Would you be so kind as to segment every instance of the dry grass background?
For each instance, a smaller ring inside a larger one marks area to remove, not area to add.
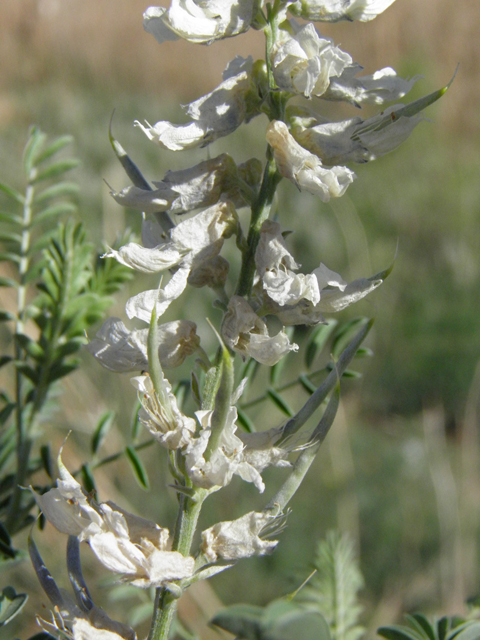
[[[156,94],[161,101],[163,92],[175,92],[184,102],[216,86],[226,62],[236,53],[262,55],[262,35],[252,31],[241,37],[221,42],[209,47],[193,47],[186,43],[165,43],[160,49],[152,37],[144,34],[140,17],[147,4],[139,0],[2,0],[0,10],[0,126],[7,126],[10,119],[15,118],[21,108],[11,91],[57,80],[59,86],[79,83],[116,92],[136,90]],[[442,110],[442,119],[451,127],[461,131],[477,129],[479,122],[477,105],[480,98],[480,6],[476,0],[397,0],[385,13],[370,24],[319,25],[323,33],[330,35],[370,71],[388,65],[400,68],[407,57],[419,65],[410,67],[412,73],[428,72],[428,85],[432,88],[447,81],[458,63],[460,67],[453,94]]]

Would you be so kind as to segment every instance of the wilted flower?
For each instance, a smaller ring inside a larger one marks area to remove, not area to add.
[[[205,262],[195,269],[191,271],[188,277],[188,284],[196,288],[200,288],[206,286],[214,288],[223,287],[226,282],[230,266],[227,260],[220,256],[216,256]]]
[[[244,59],[238,56],[227,67],[223,74],[223,81],[216,89],[186,106],[187,115],[193,120],[189,123],[184,125],[175,125],[167,121],[159,121],[155,125],[135,123],[142,129],[149,139],[157,143],[162,147],[176,151],[207,145],[218,138],[228,135],[237,129],[243,122],[247,122],[259,113],[260,101],[257,90],[251,78],[253,61],[251,57]]]
[[[157,441],[165,447],[172,450],[185,447],[190,441],[197,428],[194,420],[186,416],[179,410],[176,399],[169,382],[164,376],[161,381],[161,397],[156,394],[151,378],[147,376],[139,376],[131,379],[132,384],[138,390],[142,407],[138,415],[138,419],[149,431]]]
[[[380,105],[397,100],[407,94],[422,76],[417,75],[408,80],[397,76],[395,70],[390,67],[383,68],[370,75],[355,77],[363,69],[360,65],[355,63],[346,67],[341,75],[331,78],[328,88],[321,97],[328,100],[341,101],[346,101],[358,106],[365,104],[373,104]]]
[[[205,0],[173,0],[169,10],[162,7],[149,7],[144,14],[144,29],[153,35],[159,43],[169,40],[184,39],[194,43],[210,43],[215,40],[237,35],[249,29],[261,3],[260,0]]]
[[[291,344],[286,333],[282,330],[277,335],[270,337],[267,326],[264,322],[254,311],[247,301],[236,295],[230,299],[227,312],[225,316],[222,328],[222,335],[227,345],[235,351],[245,357],[251,357],[263,364],[272,366],[290,351],[299,349],[296,344]]]
[[[148,329],[136,330],[129,330],[119,318],[112,317],[106,320],[94,338],[86,345],[86,349],[99,360],[105,368],[118,372],[128,372],[148,369],[147,347]],[[158,325],[156,330],[159,347],[158,353],[162,368],[171,368],[181,365],[185,358],[196,350],[199,344],[195,323],[184,320],[178,320]]]
[[[259,536],[266,528],[270,528],[275,518],[268,514],[251,511],[237,520],[221,522],[202,532],[202,538],[201,549],[208,562],[214,562],[219,559],[226,560],[236,560],[257,555],[264,555],[272,552],[278,543],[278,540],[264,540]]]
[[[315,324],[324,320],[322,313],[339,311],[366,296],[384,281],[380,278],[367,279],[363,277],[348,284],[342,277],[322,264],[310,274],[299,274],[294,272],[299,268],[288,251],[278,223],[271,221],[265,221],[261,229],[260,238],[255,257],[257,270],[260,280],[256,288],[261,290],[263,309],[268,313],[275,314],[285,325],[304,324]]]
[[[300,28],[292,22],[290,26],[295,33],[279,40],[272,50],[271,58],[273,75],[278,86],[282,89],[296,93],[302,93],[308,98],[313,95],[320,96],[325,93],[330,83],[331,78],[342,74],[346,66],[352,64],[352,58],[346,53],[334,45],[330,39],[320,37],[313,25],[308,24]]]
[[[373,160],[393,150],[405,141],[416,126],[424,119],[421,114],[403,115],[401,110],[406,106],[401,104],[388,107],[380,114],[364,120],[358,117],[338,122],[331,122],[323,124],[315,124],[315,120],[310,118],[293,117],[292,133],[296,141],[320,158],[326,164],[353,162],[361,163]],[[310,125],[305,126],[308,121]]]
[[[156,244],[160,230],[156,231],[156,226],[151,224],[143,231],[142,238],[145,247],[134,242],[121,247],[118,251],[112,249],[103,257],[113,257],[126,266],[148,273],[160,272],[178,265],[183,266],[195,267],[218,254],[223,246],[223,240],[231,236],[237,229],[237,215],[232,203],[228,202],[220,202],[188,219],[181,222],[171,230],[167,239],[160,244]]]
[[[221,199],[232,201],[234,205],[240,207],[246,204],[239,185],[239,176],[250,175],[249,166],[258,162],[254,159],[237,167],[232,158],[227,154],[223,154],[215,158],[206,160],[191,168],[178,171],[168,171],[162,182],[153,182],[155,189],[147,190],[134,186],[130,186],[119,192],[111,192],[114,199],[123,206],[137,209],[146,213],[155,213],[161,211],[167,211],[173,214],[182,214],[203,207],[208,207],[215,204]],[[260,175],[258,175],[255,184],[247,186],[251,188],[256,188]]]
[[[51,613],[51,621],[45,619],[38,616],[37,621],[40,627],[48,634],[61,640],[136,640],[137,637],[133,629],[124,624],[110,619],[104,611],[94,606],[88,609],[84,607],[80,608],[66,593],[61,592],[61,602],[55,603],[55,608]]]
[[[387,9],[395,0],[298,0],[289,6],[291,12],[308,20],[334,22],[341,20],[349,20],[370,21]]]
[[[194,560],[179,553],[167,550],[169,531],[152,522],[129,513],[111,502],[97,503],[86,495],[79,484],[62,463],[60,454],[58,458],[59,476],[56,487],[42,495],[34,494],[37,502],[45,516],[60,532],[78,537],[80,541],[87,541],[100,562],[111,571],[121,574],[133,585],[143,587],[160,586],[172,581],[189,577],[193,574]]]
[[[237,475],[247,482],[253,482],[259,491],[263,492],[265,486],[258,470],[246,460],[243,454],[245,446],[240,438],[235,434],[237,427],[236,423],[237,411],[232,405],[229,410],[218,448],[214,450],[207,461],[204,456],[211,433],[211,422],[213,411],[197,411],[196,415],[201,425],[201,430],[198,436],[190,441],[185,452],[185,463],[188,475],[196,485],[207,489],[226,486],[231,482],[233,475]]]
[[[272,121],[268,127],[266,137],[267,141],[273,149],[275,160],[281,175],[289,179],[300,189],[304,189],[313,194],[318,195],[323,202],[329,201],[331,197],[339,197],[343,195],[348,187],[354,181],[355,175],[349,168],[342,166],[324,167],[319,157],[313,154],[299,144],[293,137],[284,122],[279,121]]]

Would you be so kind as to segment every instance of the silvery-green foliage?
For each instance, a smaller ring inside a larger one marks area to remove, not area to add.
[[[432,622],[425,616],[419,613],[415,613],[410,615],[405,615],[408,625],[391,625],[382,627],[377,630],[378,635],[389,640],[477,640],[480,636],[480,621],[477,619],[469,619],[458,616],[446,616],[436,619]]]
[[[327,534],[326,538],[318,543],[314,563],[316,572],[299,595],[300,601],[322,614],[327,621],[330,629],[332,640],[357,640],[362,637],[364,630],[359,623],[359,619],[362,609],[358,601],[358,593],[363,585],[363,578],[359,569],[353,543],[348,535],[341,535],[337,532],[332,531]]]
[[[45,422],[55,407],[54,389],[59,381],[78,367],[77,353],[84,343],[86,330],[101,318],[112,301],[111,297],[131,275],[121,265],[98,262],[93,245],[88,242],[82,225],[71,218],[77,208],[78,186],[66,177],[79,163],[67,154],[67,148],[72,142],[70,135],[51,140],[37,128],[32,128],[23,154],[23,191],[0,182],[1,211],[0,216],[0,253],[5,275],[0,278],[0,285],[10,292],[8,308],[0,309],[0,319],[11,338],[9,350],[0,356],[0,365],[13,383],[1,390],[0,435],[0,565],[22,558],[22,554],[16,547],[11,537],[33,522],[32,508],[35,502],[20,488],[30,482],[31,475],[43,468],[51,479],[52,467],[48,445],[34,446],[43,432]],[[19,596],[11,599],[7,590],[4,594],[4,606],[8,599],[8,621],[19,611]]]

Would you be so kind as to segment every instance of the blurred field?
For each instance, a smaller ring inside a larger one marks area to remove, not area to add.
[[[363,594],[369,630],[395,620],[404,611],[422,607],[429,613],[462,611],[466,598],[480,592],[478,560],[480,481],[478,430],[480,425],[480,267],[479,192],[480,6],[468,0],[399,0],[373,23],[332,25],[319,30],[331,36],[370,72],[389,65],[404,75],[425,74],[412,93],[414,99],[447,83],[460,62],[453,88],[426,114],[433,122],[420,125],[402,148],[375,163],[355,168],[358,178],[344,199],[325,205],[285,184],[278,215],[284,227],[296,230],[292,240],[307,271],[321,260],[346,277],[369,275],[389,265],[400,245],[394,271],[382,288],[348,315],[375,315],[376,323],[369,343],[376,357],[362,365],[364,379],[346,384],[342,410],[311,477],[296,500],[277,555],[247,563],[211,582],[226,603],[240,597],[258,603],[292,590],[304,579],[313,551],[312,541],[334,526],[351,532],[357,540],[367,586]],[[224,67],[234,54],[262,56],[262,35],[254,32],[204,48],[178,42],[159,46],[142,28],[141,15],[147,4],[132,0],[2,0],[0,7],[0,180],[15,184],[28,126],[33,122],[52,135],[73,133],[82,166],[76,175],[82,186],[81,216],[98,246],[104,236],[109,243],[126,224],[138,229],[138,218],[119,209],[110,199],[104,180],[118,189],[128,184],[110,149],[107,133],[111,112],[115,109],[114,132],[152,180],[169,169],[193,165],[192,157],[157,151],[132,124],[133,120],[180,119],[178,104],[202,95],[217,85]],[[48,437],[59,445],[68,426],[74,428],[71,465],[81,464],[86,437],[105,407],[117,410],[119,431],[108,444],[108,452],[122,447],[128,429],[135,395],[127,380],[101,370],[85,359],[85,369],[70,380],[63,400],[64,414],[56,418]],[[165,476],[152,449],[144,454],[163,499],[147,498],[117,463],[98,477],[106,496],[125,505],[145,504],[150,516],[165,524],[173,519],[174,497],[163,500]],[[237,159],[263,155],[264,120],[258,119],[230,138],[214,144],[211,155],[227,150]],[[207,616],[219,603],[207,586],[195,601],[186,602],[186,615],[195,620]],[[255,493],[233,483],[226,503],[246,510]],[[208,523],[229,517],[213,499],[204,517]],[[33,576],[14,576],[16,589],[32,589]],[[195,306],[211,316],[209,301],[196,291]],[[264,408],[257,419],[273,419]],[[93,562],[87,561],[88,575],[93,575]],[[206,156],[203,150],[194,155],[195,161]],[[0,289],[2,306],[10,304]],[[124,602],[115,605],[121,617]],[[114,311],[122,315],[121,300]]]

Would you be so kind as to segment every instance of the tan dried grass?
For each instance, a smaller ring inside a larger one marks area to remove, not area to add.
[[[241,37],[217,43],[213,46],[193,46],[183,42],[166,43],[160,48],[151,36],[143,33],[141,16],[148,3],[138,0],[3,0],[0,12],[0,88],[4,91],[16,87],[27,88],[33,84],[48,82],[75,84],[114,92],[131,91],[153,92],[162,100],[162,92],[174,93],[180,99],[186,101],[211,89],[218,83],[222,69],[234,54],[261,56],[263,49],[262,34],[252,31]],[[428,72],[428,90],[447,82],[459,62],[460,68],[454,91],[442,109],[442,119],[452,127],[476,128],[478,124],[476,103],[480,97],[480,40],[477,35],[480,30],[480,5],[472,0],[399,0],[383,14],[370,24],[318,25],[325,34],[331,35],[370,71],[388,65],[398,68],[408,60],[414,61],[407,67],[414,72]]]

